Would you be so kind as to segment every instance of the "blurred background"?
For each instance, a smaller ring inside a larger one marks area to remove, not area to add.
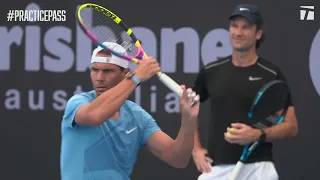
[[[292,88],[293,98],[299,123],[299,133],[296,138],[275,143],[274,149],[276,166],[282,180],[303,180],[318,179],[320,152],[319,134],[320,116],[320,2],[315,0],[252,1],[225,0],[227,1],[191,0],[177,1],[167,0],[149,1],[143,0],[125,1],[44,0],[40,1],[13,0],[3,3],[0,7],[1,16],[0,21],[0,124],[1,151],[0,156],[0,180],[11,180],[29,179],[36,180],[60,180],[59,164],[60,148],[60,125],[66,101],[74,94],[92,89],[89,77],[89,66],[92,49],[91,41],[86,37],[76,23],[75,14],[77,7],[81,4],[87,2],[97,3],[110,9],[123,18],[143,42],[146,52],[159,60],[163,71],[179,83],[192,86],[199,69],[204,65],[232,53],[228,37],[228,19],[234,7],[239,3],[252,3],[259,6],[265,19],[264,31],[266,35],[266,40],[259,50],[259,54],[280,67]],[[130,98],[150,112],[164,131],[175,139],[180,126],[179,99],[154,77],[149,81],[141,85]],[[176,179],[195,180],[199,174],[191,160],[187,169],[174,169],[157,159],[144,149],[142,149],[132,175],[132,180],[149,180]],[[7,12],[14,9],[57,9],[66,10],[67,19],[63,22],[7,22]],[[201,141],[207,147],[207,128],[210,119],[209,104],[205,103],[201,105],[200,121]],[[301,5],[314,6],[314,20],[300,20]]]

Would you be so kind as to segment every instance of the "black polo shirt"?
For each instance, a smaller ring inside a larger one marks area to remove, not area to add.
[[[243,146],[228,143],[224,138],[224,134],[227,128],[231,126],[231,123],[244,123],[250,125],[248,121],[248,116],[249,109],[256,94],[263,85],[271,80],[280,79],[285,80],[279,68],[261,57],[259,57],[256,63],[247,67],[238,67],[233,64],[231,60],[231,56],[227,57],[209,64],[202,68],[197,77],[193,88],[200,96],[200,101],[203,102],[209,100],[211,105],[208,147],[209,156],[214,159],[214,164],[235,164],[239,159],[242,152]],[[272,161],[272,143],[268,143],[267,142],[259,145],[251,155],[248,160],[248,162],[268,161]]]

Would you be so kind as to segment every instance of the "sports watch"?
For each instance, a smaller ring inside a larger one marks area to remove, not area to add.
[[[140,81],[137,77],[133,72],[129,71],[125,76],[126,79],[132,79],[130,80],[134,81],[134,82],[138,87],[140,85]]]
[[[266,139],[266,134],[264,130],[263,129],[259,129],[261,132],[261,136],[260,134],[259,140],[260,142],[264,142]]]

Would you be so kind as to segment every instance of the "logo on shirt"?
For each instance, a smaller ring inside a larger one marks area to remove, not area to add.
[[[126,134],[130,134],[131,133],[136,129],[138,128],[136,127],[129,130],[126,130]]]
[[[249,76],[249,80],[252,81],[261,80],[263,78],[261,77],[255,77]]]
[[[309,65],[310,71],[311,79],[315,88],[319,95],[320,95],[320,73],[319,69],[320,65],[320,50],[319,52],[320,46],[320,29],[319,29],[313,40],[310,51],[309,59],[310,59]]]

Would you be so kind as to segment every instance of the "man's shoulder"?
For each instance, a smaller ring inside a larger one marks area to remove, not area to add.
[[[281,73],[281,71],[279,67],[270,61],[260,56],[259,57],[259,58],[257,62],[257,65],[261,68],[275,75],[279,75],[277,74]]]
[[[228,56],[219,58],[216,60],[207,64],[202,68],[207,71],[208,70],[215,69],[213,68],[218,68],[222,67],[222,66],[227,64],[231,62],[231,55]]]
[[[88,91],[90,92],[85,92],[77,93],[71,96],[68,100],[66,106],[66,108],[71,107],[75,105],[84,104],[92,102],[96,97],[96,95],[95,91]]]

